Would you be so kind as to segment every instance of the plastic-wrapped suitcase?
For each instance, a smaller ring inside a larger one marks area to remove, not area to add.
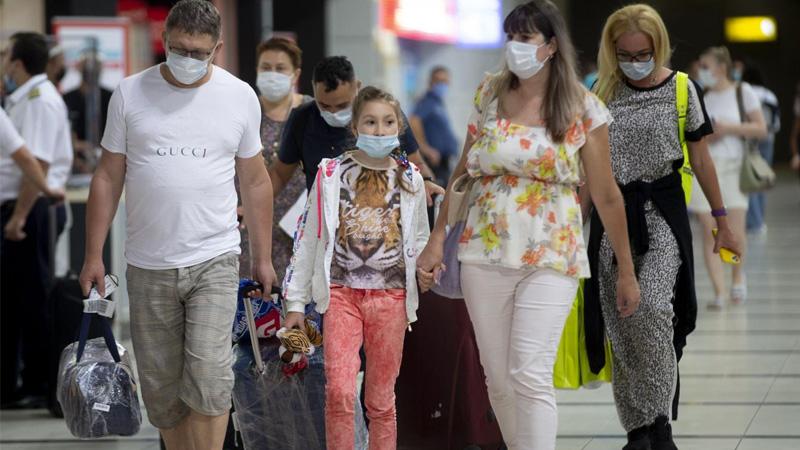
[[[284,375],[283,364],[278,355],[279,341],[275,338],[259,339],[251,332],[249,342],[241,341],[234,348],[234,367],[235,381],[233,393],[233,401],[235,408],[234,423],[241,436],[246,450],[322,450],[326,449],[324,412],[325,406],[325,383],[323,350],[319,349],[308,357],[308,367],[293,376]],[[366,427],[360,403],[355,399],[355,449],[366,450],[368,440]],[[248,326],[252,331],[255,327],[251,301],[245,296],[245,304]],[[309,318],[318,324],[321,319],[316,312],[309,310]]]

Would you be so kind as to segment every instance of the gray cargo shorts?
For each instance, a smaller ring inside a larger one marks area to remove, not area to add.
[[[234,382],[232,366],[231,331],[237,304],[238,274],[238,254],[227,253],[202,263],[184,268],[160,270],[147,270],[128,265],[127,281],[130,304],[132,338],[143,399],[151,423],[158,428],[165,429],[173,428],[192,411],[209,416],[220,416],[228,413],[231,405],[231,394]]]

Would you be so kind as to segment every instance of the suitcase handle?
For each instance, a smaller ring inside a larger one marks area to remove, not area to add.
[[[252,304],[250,300],[253,294],[257,292],[263,292],[263,284],[256,282],[240,289],[240,294],[243,299],[245,310],[247,323],[256,369],[260,373],[264,373],[264,364],[260,352],[260,348],[257,335]],[[281,294],[281,289],[273,285],[271,289],[271,294]]]

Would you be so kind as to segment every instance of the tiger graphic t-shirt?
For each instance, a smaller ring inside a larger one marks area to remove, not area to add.
[[[341,180],[339,214],[339,224],[336,235],[330,282],[356,289],[382,289],[405,288],[405,262],[403,256],[403,247],[400,206],[401,193],[397,181],[395,168],[383,170],[376,170],[365,167],[349,157],[341,163]]]

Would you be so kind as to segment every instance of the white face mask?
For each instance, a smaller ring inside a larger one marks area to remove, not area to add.
[[[269,71],[265,72],[261,72],[257,75],[257,79],[256,83],[259,90],[264,97],[271,102],[276,102],[287,97],[291,91],[292,85],[293,77],[278,72]]]
[[[638,81],[643,79],[652,73],[655,67],[654,59],[651,58],[649,61],[641,62],[619,62],[619,66],[620,68],[627,78]]]
[[[700,68],[698,74],[698,81],[702,87],[706,88],[706,89],[714,87],[718,81],[716,77],[711,73],[710,69],[706,69]]]
[[[514,41],[510,41],[506,43],[506,60],[509,70],[521,79],[527,79],[532,77],[543,68],[546,62],[550,59],[549,57],[544,61],[539,61],[536,56],[538,49],[546,44],[539,45]]]
[[[211,56],[205,60],[199,60],[169,52],[167,56],[166,64],[177,81],[183,84],[188,85],[193,84],[207,74],[209,62],[213,56],[213,50]]]
[[[321,116],[329,126],[337,128],[341,128],[345,127],[350,123],[352,116],[352,111],[351,107],[348,107],[335,113],[333,113],[320,109]]]

